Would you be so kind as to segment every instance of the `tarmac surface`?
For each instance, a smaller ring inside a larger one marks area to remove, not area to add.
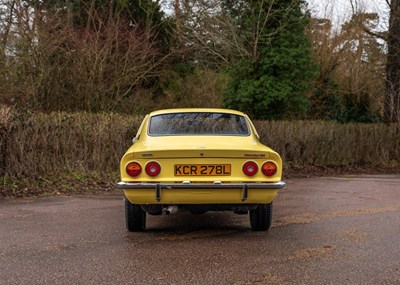
[[[183,213],[167,216],[148,216],[148,230],[142,233],[127,233],[124,223],[124,204],[122,194],[110,195],[57,197],[34,199],[0,200],[0,284],[233,284],[237,285],[252,284],[400,284],[400,175],[366,175],[322,178],[290,179],[275,200],[273,226],[268,232],[251,232],[248,215],[237,215],[229,212],[198,214]]]

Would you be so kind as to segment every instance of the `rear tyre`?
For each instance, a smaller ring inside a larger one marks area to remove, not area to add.
[[[146,226],[146,212],[139,206],[141,205],[131,204],[125,197],[125,215],[126,227],[129,232],[137,232],[144,231]]]
[[[251,229],[254,231],[266,231],[271,227],[272,221],[272,202],[268,204],[260,204],[255,210],[251,210],[250,213],[250,219]]]

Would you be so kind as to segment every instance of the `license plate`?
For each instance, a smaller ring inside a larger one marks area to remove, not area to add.
[[[229,176],[231,173],[231,165],[229,164],[176,164],[178,165],[174,165],[174,168],[175,176]]]

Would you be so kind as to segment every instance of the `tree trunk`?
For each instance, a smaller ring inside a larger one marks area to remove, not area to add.
[[[384,118],[387,123],[398,122],[400,121],[400,0],[392,0],[390,7],[389,29],[387,45],[388,45],[388,50],[386,72],[386,89],[384,107]]]

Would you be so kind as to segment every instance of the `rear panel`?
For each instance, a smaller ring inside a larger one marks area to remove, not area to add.
[[[273,154],[268,159],[238,158],[181,158],[137,159],[124,159],[121,163],[121,171],[122,181],[127,182],[180,182],[184,181],[199,182],[212,182],[216,181],[227,182],[277,182],[281,180],[282,171],[280,159]],[[160,164],[161,168],[160,174],[156,177],[152,177],[146,174],[144,170],[146,165],[149,161],[154,161]],[[131,177],[127,174],[125,169],[128,163],[133,161],[138,162],[142,167],[142,172],[135,178]],[[261,170],[262,165],[269,161],[273,161],[278,166],[278,170],[273,176],[269,177],[265,176]],[[249,161],[254,161],[258,166],[258,172],[253,176],[248,176],[243,173],[243,165]]]

